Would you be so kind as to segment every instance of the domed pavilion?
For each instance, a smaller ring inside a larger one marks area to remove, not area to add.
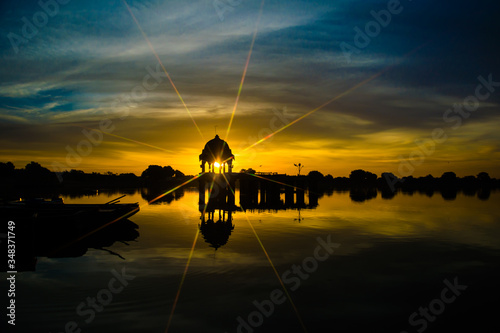
[[[215,138],[207,142],[202,152],[199,156],[199,160],[201,161],[201,166],[202,172],[205,172],[205,163],[208,163],[208,172],[214,172],[215,168],[219,168],[219,173],[226,173],[226,164],[228,167],[228,172],[232,174],[232,164],[234,157],[227,143],[216,135]]]

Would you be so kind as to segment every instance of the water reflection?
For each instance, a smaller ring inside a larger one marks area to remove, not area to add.
[[[180,188],[170,193],[163,195],[163,194],[168,191],[161,187],[149,186],[151,187],[145,187],[140,189],[141,197],[148,202],[151,202],[151,204],[160,204],[165,203],[169,204],[175,200],[181,199],[184,195],[184,188]]]
[[[235,196],[233,191],[229,188],[216,183],[212,183],[207,187],[205,183],[201,181],[199,191],[198,209],[201,214],[199,228],[202,235],[207,243],[216,250],[227,243],[234,228],[232,213],[242,209],[235,205]],[[205,202],[207,190],[208,192],[208,202]]]
[[[352,201],[357,202],[363,202],[377,197],[377,189],[375,188],[352,188],[350,191],[350,197]]]
[[[215,219],[216,214],[215,211],[206,212],[207,218],[206,220],[204,215],[202,211],[201,224],[199,224],[199,228],[206,242],[210,244],[210,247],[212,247],[216,250],[227,243],[232,232],[234,228],[234,224],[232,222],[232,212],[219,209],[218,212],[218,218],[216,222]]]
[[[275,211],[293,209],[315,209],[318,205],[318,200],[325,194],[323,193],[311,190],[307,191],[303,189],[294,187],[280,187],[268,182],[264,182],[259,186],[244,188],[244,190],[240,190],[240,203],[243,209],[251,211]],[[305,201],[307,195],[307,203]]]
[[[239,192],[239,200],[240,206],[235,205],[235,195],[229,174],[225,176],[228,180],[223,182],[220,175],[210,175],[200,180],[199,191],[198,209],[201,214],[199,228],[206,242],[216,250],[227,243],[235,227],[233,223],[233,213],[237,211],[251,212],[297,210],[299,216],[293,220],[300,222],[304,219],[301,215],[301,209],[313,209],[317,207],[319,198],[324,194],[312,191],[306,191],[300,188],[288,187],[283,187],[267,181],[260,181],[242,182],[242,188]],[[167,202],[172,202],[176,190]],[[306,204],[306,195],[308,199]]]
[[[456,200],[458,195],[462,194],[467,197],[476,197],[480,200],[485,201],[489,200],[491,195],[492,189],[487,187],[475,188],[464,188],[460,190],[452,187],[443,187],[439,189],[427,188],[413,189],[415,188],[403,188],[397,191],[393,191],[386,189],[377,190],[376,188],[372,189],[363,188],[359,189],[354,188],[350,189],[350,196],[353,201],[361,202],[375,198],[379,190],[383,199],[392,199],[400,193],[411,196],[416,193],[424,195],[430,198],[436,193],[444,199],[448,201],[452,201]]]
[[[35,271],[37,259],[41,257],[54,258],[74,258],[83,256],[91,249],[96,249],[121,258],[125,259],[120,253],[107,249],[118,242],[128,245],[128,243],[136,240],[139,236],[138,225],[128,219],[122,219],[109,224],[114,219],[93,217],[84,214],[58,217],[53,216],[47,217],[35,214],[21,217],[18,213],[14,219],[16,226],[16,265],[17,271]],[[7,271],[6,260],[2,265],[1,271]]]
[[[280,275],[312,256],[317,237],[332,235],[332,240],[342,244],[332,257],[319,265],[291,296],[307,322],[308,332],[317,331],[334,321],[339,332],[399,332],[408,328],[408,316],[440,295],[443,280],[458,277],[460,282],[471,286],[454,304],[446,308],[446,314],[428,326],[430,331],[451,331],[442,328],[461,326],[460,320],[469,317],[482,324],[486,317],[492,318],[498,293],[492,289],[499,277],[499,212],[495,205],[500,193],[491,192],[491,200],[483,201],[457,193],[455,200],[444,200],[440,191],[400,191],[388,201],[383,194],[374,195],[369,191],[334,191],[331,196],[322,196],[321,191],[295,192],[283,193],[253,193],[255,207],[249,210],[244,203],[249,194],[237,190],[234,196],[230,190],[223,195],[186,189],[171,196],[163,205],[148,205],[148,199],[159,193],[140,191],[126,201],[141,202],[141,211],[128,221],[105,228],[102,232],[56,254],[49,259],[39,257],[37,271],[19,275],[20,304],[31,304],[24,312],[34,320],[20,322],[22,332],[59,331],[67,321],[77,320],[87,332],[163,332],[184,272],[196,230],[200,231],[172,324],[172,332],[237,332],[238,316],[244,317],[256,310],[252,301],[264,301],[279,285],[247,221],[251,222]],[[75,315],[75,305],[106,287],[111,269],[120,269],[138,277],[87,327],[82,317]],[[61,222],[60,231],[53,222],[46,224],[43,228],[25,232],[26,244],[36,244],[29,258],[46,256],[69,235],[77,238],[83,232]],[[275,306],[275,311],[258,330],[264,332],[296,332],[297,320],[289,305]],[[126,249],[122,242],[140,241]],[[97,200],[83,196],[78,203]],[[78,227],[89,228],[88,219]],[[110,201],[102,193],[99,201]]]

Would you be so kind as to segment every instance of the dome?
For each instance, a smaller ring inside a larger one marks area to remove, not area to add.
[[[224,162],[231,165],[234,158],[234,156],[231,151],[228,145],[224,140],[220,139],[218,135],[216,135],[215,138],[207,142],[202,152],[199,156],[199,161],[205,161],[211,164],[215,162],[223,163]]]

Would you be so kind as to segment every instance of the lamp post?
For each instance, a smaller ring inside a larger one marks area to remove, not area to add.
[[[300,172],[301,170],[304,166],[300,163],[298,164],[294,164],[294,167],[295,165],[298,169],[298,174],[300,177]]]

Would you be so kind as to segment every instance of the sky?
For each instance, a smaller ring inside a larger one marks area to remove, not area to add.
[[[498,16],[500,5],[497,1],[389,1],[211,0],[189,1],[109,1],[44,0],[35,1],[3,1],[0,5],[0,79],[0,162],[12,161],[18,169],[35,160],[52,171],[75,170],[139,174],[150,165],[169,165],[189,175],[200,172],[198,157],[207,141],[217,135],[226,140],[235,156],[235,171],[248,168],[263,172],[297,173],[296,164],[301,163],[305,174],[313,170],[335,176],[348,176],[351,170],[362,169],[376,173],[391,172],[398,176],[439,176],[448,170],[463,176],[487,172],[493,177],[500,178],[500,53]]]

